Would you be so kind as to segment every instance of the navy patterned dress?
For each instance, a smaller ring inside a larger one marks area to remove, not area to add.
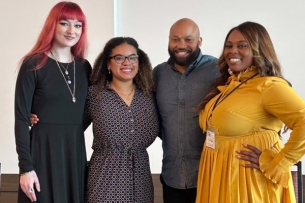
[[[149,203],[153,203],[154,192],[149,162],[149,157],[146,149],[150,146],[158,135],[159,129],[157,110],[154,95],[145,96],[140,89],[136,90],[132,103],[129,107],[109,85],[101,91],[101,99],[96,99],[95,93],[96,87],[92,86],[89,88],[84,115],[85,128],[92,120],[94,137],[92,149],[94,150],[89,164],[89,171],[86,198],[87,203],[119,202],[126,203],[130,202]]]

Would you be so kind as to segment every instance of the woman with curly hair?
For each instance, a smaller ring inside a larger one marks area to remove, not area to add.
[[[107,42],[104,49],[95,61],[91,78],[91,87],[89,87],[87,99],[85,107],[84,127],[87,128],[92,121],[94,138],[92,147],[93,153],[89,163],[89,171],[86,198],[86,202],[91,203],[114,202],[138,202],[153,203],[153,197],[154,195],[148,154],[146,149],[150,146],[158,135],[159,129],[157,111],[153,90],[152,68],[149,60],[146,54],[139,47],[137,42],[133,38],[125,37],[116,37]]]
[[[295,203],[295,197],[290,168],[301,159],[305,152],[305,102],[292,88],[282,75],[281,67],[268,32],[262,25],[252,22],[245,22],[230,30],[225,40],[222,53],[218,63],[221,76],[215,81],[214,86],[202,103],[199,119],[199,123],[202,129],[207,132],[207,136],[201,158],[198,178],[197,203],[241,203],[245,202],[250,203]],[[280,139],[279,133],[284,124],[292,131],[288,141],[284,146]]]

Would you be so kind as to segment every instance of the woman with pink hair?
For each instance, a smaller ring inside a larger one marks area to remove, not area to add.
[[[84,203],[84,198],[86,170],[86,153],[82,121],[84,106],[87,94],[88,80],[91,71],[91,67],[88,61],[84,59],[87,47],[87,29],[86,18],[80,7],[72,2],[60,2],[53,7],[48,16],[36,43],[32,49],[22,58],[15,91],[15,129],[16,147],[19,159],[20,179],[20,184],[18,198],[18,203],[36,202],[41,203],[59,202],[64,203]],[[39,122],[29,130],[30,117],[31,113],[39,115]]]

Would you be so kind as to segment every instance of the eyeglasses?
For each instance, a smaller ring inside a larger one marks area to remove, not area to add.
[[[138,55],[134,54],[133,54],[129,56],[124,56],[119,54],[114,56],[109,57],[109,59],[114,59],[116,63],[121,64],[123,64],[127,58],[129,61],[129,62],[133,64],[138,62]]]

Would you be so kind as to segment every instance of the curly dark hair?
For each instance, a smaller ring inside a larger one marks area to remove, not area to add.
[[[228,33],[225,39],[222,53],[218,61],[218,66],[220,73],[220,77],[216,78],[207,96],[203,100],[200,104],[198,110],[203,110],[208,101],[214,97],[220,92],[217,88],[218,86],[225,85],[230,75],[228,72],[229,67],[225,60],[224,51],[226,42],[229,36],[234,30],[238,30],[245,37],[248,42],[250,47],[253,54],[253,65],[257,67],[258,71],[261,76],[275,76],[283,78],[281,67],[274,48],[273,44],[269,35],[266,29],[261,25],[257,23],[247,21],[231,29]]]
[[[114,37],[107,42],[103,50],[96,59],[94,63],[93,69],[90,80],[91,85],[96,85],[97,87],[96,97],[99,98],[101,90],[106,86],[107,82],[112,81],[112,74],[109,74],[107,67],[108,61],[113,49],[118,46],[122,44],[126,43],[134,47],[137,51],[138,58],[139,62],[139,69],[137,74],[133,80],[136,86],[146,95],[150,95],[154,85],[152,73],[152,68],[151,63],[147,55],[144,51],[140,49],[138,44],[136,40],[130,37]]]

